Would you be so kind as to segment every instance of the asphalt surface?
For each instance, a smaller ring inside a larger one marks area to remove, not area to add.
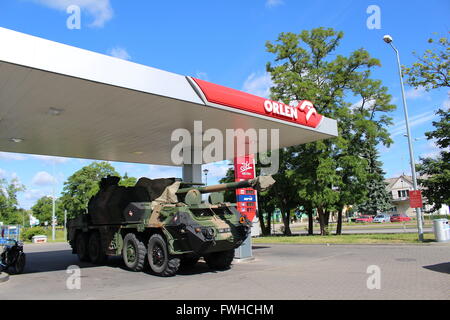
[[[26,244],[27,264],[23,275],[11,275],[9,281],[0,284],[0,300],[7,299],[219,299],[301,299],[450,299],[450,243],[438,243],[419,245],[272,245],[255,245],[253,249],[255,260],[248,262],[234,263],[231,270],[218,272],[211,271],[202,260],[194,268],[179,272],[175,277],[163,278],[142,272],[137,273],[126,270],[120,258],[111,258],[106,266],[95,266],[89,263],[79,263],[76,255],[72,255],[69,247],[66,243]],[[79,265],[81,269],[80,289],[68,289],[67,283],[74,285],[66,271],[70,265]],[[380,269],[380,289],[368,289],[367,280],[374,275],[366,272],[372,264]]]

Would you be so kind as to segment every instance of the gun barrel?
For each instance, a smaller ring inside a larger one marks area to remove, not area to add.
[[[191,187],[178,189],[177,194],[182,194],[186,193],[190,190],[195,189],[202,193],[221,192],[221,191],[237,189],[242,188],[247,188],[249,187],[257,189],[259,191],[264,190],[271,186],[275,182],[271,176],[260,176],[260,177],[253,179],[246,180],[235,182],[221,184],[202,187]]]

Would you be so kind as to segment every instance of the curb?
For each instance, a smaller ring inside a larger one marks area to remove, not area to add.
[[[0,283],[1,283],[5,282],[9,280],[9,274],[2,272],[4,273],[0,273]]]
[[[239,263],[237,264],[241,263],[250,262],[255,260],[255,257],[251,256],[253,257],[243,258],[234,258],[233,263]]]

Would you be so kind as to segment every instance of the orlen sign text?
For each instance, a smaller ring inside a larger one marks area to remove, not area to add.
[[[283,103],[271,101],[272,100],[266,100],[264,103],[264,108],[267,113],[279,115],[287,118],[292,119],[298,120],[298,110],[302,111],[302,112],[306,113],[305,118],[307,123],[309,121],[312,115],[317,115],[317,111],[314,107],[313,103],[307,100],[298,101],[294,101],[287,105]]]

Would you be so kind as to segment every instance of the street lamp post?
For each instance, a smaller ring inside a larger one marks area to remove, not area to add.
[[[414,190],[418,190],[417,179],[416,175],[414,155],[409,125],[409,121],[406,100],[404,89],[400,60],[398,51],[392,43],[394,39],[389,35],[385,35],[383,38],[384,41],[392,47],[396,54],[397,60],[398,70],[400,81],[404,111],[406,128],[406,134],[408,139],[408,143],[410,160],[411,170],[413,182],[413,186]],[[416,213],[418,232],[419,241],[423,241],[423,230],[422,219],[421,208],[416,208]]]
[[[53,182],[53,186],[52,205],[52,240],[55,241],[56,237],[55,223],[56,217],[55,210],[56,212],[55,197],[55,187],[56,181]],[[55,165],[53,161],[53,167],[52,165],[53,171],[53,179],[55,176]]]
[[[205,175],[205,185],[209,185],[207,183],[207,175],[209,171],[208,169],[204,169],[203,171]]]

